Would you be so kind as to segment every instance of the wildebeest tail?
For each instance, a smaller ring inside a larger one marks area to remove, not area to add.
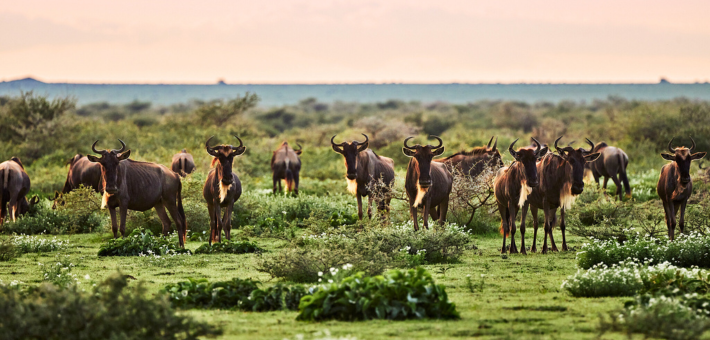
[[[288,168],[286,168],[285,173],[286,188],[289,192],[293,190],[295,184],[293,172]]]
[[[182,194],[181,196],[182,188],[182,183],[180,180],[179,185],[179,189],[177,199],[178,211],[182,220],[183,225],[184,229],[183,237],[186,238],[187,226],[186,217],[182,201]]]
[[[5,177],[9,171],[2,169],[4,170],[0,170],[0,223],[5,215],[6,205],[4,204],[3,197],[3,193],[7,185],[7,181]]]
[[[621,181],[622,181],[626,194],[629,195],[631,194],[631,190],[628,179],[626,169],[626,160],[623,154],[617,154],[619,165],[619,176]]]
[[[183,157],[181,158],[180,159],[180,172],[183,177],[186,177],[186,161],[184,157]]]

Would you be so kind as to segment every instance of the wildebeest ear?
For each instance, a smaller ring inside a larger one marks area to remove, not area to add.
[[[444,153],[445,149],[444,147],[439,147],[441,148],[436,149],[432,152],[434,156],[438,156]]]
[[[662,153],[661,156],[665,159],[670,161],[674,161],[675,159],[675,155],[668,154],[664,153]]]
[[[234,156],[238,156],[244,153],[246,149],[246,147],[245,146],[241,146],[236,148],[232,151],[231,155]]]
[[[359,145],[357,151],[360,152],[366,150],[369,146],[369,142],[366,142],[366,143]]]
[[[706,154],[706,152],[699,152],[691,155],[691,160],[698,160],[704,158]]]
[[[549,151],[549,147],[547,145],[540,150],[540,152],[537,157],[538,160],[541,159],[547,155]]]
[[[120,161],[128,159],[130,155],[131,151],[130,149],[117,155],[118,160]]]
[[[333,150],[338,153],[343,154],[343,150],[339,145],[335,144],[331,144]]]
[[[403,153],[408,157],[413,157],[416,153],[416,151],[405,148],[402,148]]]
[[[36,195],[35,195],[30,199],[29,204],[32,205],[37,205],[35,204],[39,203],[39,197]]]
[[[55,200],[60,196],[60,193],[57,191],[55,191],[55,197],[52,199]]]
[[[294,151],[297,155],[301,155],[302,151],[303,150],[296,150]]]
[[[100,162],[102,158],[103,157],[97,157],[93,155],[87,155],[87,159],[92,162]]]
[[[593,153],[585,156],[584,157],[587,162],[592,162],[596,160],[600,155],[600,153]]]

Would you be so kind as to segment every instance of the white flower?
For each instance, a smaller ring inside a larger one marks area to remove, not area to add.
[[[187,296],[188,295],[188,291],[186,290],[184,290],[181,292],[183,296]]]
[[[87,280],[91,279],[90,278],[90,275],[88,274],[87,274],[83,277]]]
[[[318,274],[318,276],[323,276],[323,272],[321,271],[319,271]]]

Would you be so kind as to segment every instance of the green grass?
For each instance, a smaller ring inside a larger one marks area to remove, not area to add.
[[[466,251],[460,263],[425,266],[438,283],[445,285],[450,298],[456,304],[462,318],[458,321],[421,320],[396,322],[384,321],[348,322],[331,321],[314,323],[295,321],[296,312],[275,312],[259,313],[213,310],[183,312],[224,327],[226,333],[221,339],[293,339],[298,334],[304,334],[307,340],[312,333],[328,329],[333,336],[351,335],[361,339],[387,338],[392,339],[439,339],[479,337],[494,339],[505,338],[528,339],[590,339],[596,337],[598,314],[621,308],[626,298],[574,298],[560,289],[562,281],[577,270],[574,251],[552,254],[508,255],[505,260],[499,253],[500,235],[488,234],[472,236],[478,249]],[[88,273],[94,280],[99,281],[117,270],[146,282],[150,290],[156,292],[166,284],[190,278],[207,278],[213,281],[230,279],[234,277],[262,280],[267,286],[274,283],[268,276],[255,270],[257,254],[231,255],[227,254],[197,255],[188,258],[184,265],[167,268],[142,266],[138,257],[97,258],[96,254],[100,245],[112,236],[107,233],[66,236],[58,237],[71,240],[72,247],[62,254],[85,258],[72,272],[82,277]],[[41,279],[41,270],[36,263],[51,261],[56,253],[27,254],[11,262],[0,263],[0,279],[6,282],[17,280],[36,285]],[[271,251],[278,248],[285,242],[262,238],[258,243]],[[571,236],[567,242],[573,249],[581,247],[583,240]],[[466,275],[471,275],[474,290],[472,294],[466,283]],[[187,242],[187,248],[195,250],[201,242]],[[481,275],[485,275],[483,288],[480,292]],[[532,243],[532,233],[527,232],[527,241]]]

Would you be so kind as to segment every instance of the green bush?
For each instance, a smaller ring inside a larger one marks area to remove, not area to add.
[[[0,238],[0,262],[13,260],[19,255],[19,251],[15,247],[14,243],[10,237],[5,238]]]
[[[436,285],[431,275],[421,268],[417,268],[403,272],[396,270],[391,271],[382,276],[366,276],[361,272],[346,278],[340,281],[322,285],[319,289],[301,299],[297,320],[312,321],[333,319],[346,321],[380,319],[396,320],[429,318],[442,319],[458,319],[459,315],[454,304],[449,301],[444,285]]]
[[[156,298],[150,297],[145,287],[140,283],[132,287],[128,286],[127,279],[119,274],[115,274],[89,292],[83,292],[76,286],[65,289],[46,284],[24,292],[15,287],[0,285],[0,320],[2,320],[2,339],[9,339],[198,339],[198,337],[221,335],[220,329],[187,316],[176,314],[167,298],[160,296]]]
[[[178,248],[177,233],[172,233],[168,238],[162,237],[157,237],[149,230],[144,230],[139,228],[132,231],[129,235],[124,238],[111,239],[105,244],[101,246],[97,256],[140,256],[141,254],[148,255],[156,254],[157,255],[166,255],[170,252],[175,253],[186,253],[190,250]]]
[[[259,247],[255,242],[245,241],[239,241],[223,240],[222,242],[210,244],[206,243],[202,245],[195,250],[195,254],[210,254],[219,253],[239,254],[261,252],[265,250]]]
[[[69,245],[69,240],[64,241],[58,240],[55,236],[51,239],[39,236],[18,235],[14,235],[10,238],[17,250],[22,253],[38,253],[65,250]]]
[[[162,291],[167,294],[175,307],[186,309],[194,308],[213,309],[236,309],[259,312],[290,309],[295,310],[302,296],[306,295],[306,290],[301,286],[288,287],[279,284],[263,289],[258,288],[260,282],[249,279],[241,279],[235,278],[230,281],[215,282],[211,283],[206,279],[195,280],[191,278],[186,281],[166,285]]]
[[[50,209],[42,202],[37,204],[36,213],[22,216],[15,222],[11,222],[5,223],[2,227],[2,232],[10,234],[23,234],[27,235],[42,234],[50,234],[54,235],[63,234],[89,233],[102,229],[102,218],[95,213],[79,214],[66,210],[59,211]]]

